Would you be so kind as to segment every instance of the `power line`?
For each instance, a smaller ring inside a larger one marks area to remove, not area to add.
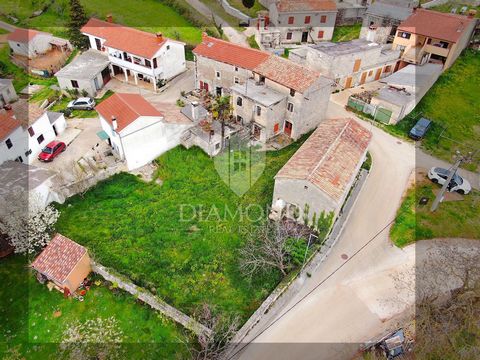
[[[264,329],[247,342],[238,350],[232,355],[227,358],[227,360],[231,360],[232,359],[241,352],[251,343],[265,332],[276,323],[280,320],[294,308],[309,296],[342,268],[357,255],[361,252],[372,242],[384,231],[392,224],[396,221],[396,217],[386,225],[371,238],[351,256],[333,271],[312,289],[308,292],[283,313],[272,322]]]

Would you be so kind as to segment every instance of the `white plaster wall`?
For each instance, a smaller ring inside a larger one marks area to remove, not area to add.
[[[91,97],[95,97],[97,92],[95,87],[94,80],[80,80],[72,78],[57,77],[58,82],[61,89],[75,90],[71,83],[71,80],[77,80],[79,87],[76,89],[81,93],[82,90],[86,90]],[[97,77],[100,87],[103,87],[103,79],[100,73]]]
[[[168,41],[160,50],[156,55],[158,64],[162,69],[162,78],[166,79],[170,79],[185,71],[186,69],[185,49],[185,45],[183,43]],[[160,69],[154,69],[155,75],[161,75],[155,71]],[[167,51],[167,46],[171,47]]]
[[[5,102],[8,103],[15,101],[18,97],[12,83],[4,89],[3,90],[0,95],[0,106],[6,105],[5,104]]]

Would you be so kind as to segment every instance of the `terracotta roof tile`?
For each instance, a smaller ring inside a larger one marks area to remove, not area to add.
[[[62,284],[65,281],[70,273],[75,267],[88,250],[80,245],[60,234],[56,234],[47,246],[33,262],[31,265],[34,269],[51,279]]]
[[[7,40],[11,41],[15,41],[21,43],[27,43],[33,39],[33,38],[39,34],[48,34],[32,29],[16,28],[13,32],[9,33],[7,37]]]
[[[475,19],[460,15],[455,14],[443,13],[421,9],[415,9],[417,10],[399,25],[398,30],[405,31],[435,38],[452,42],[457,42],[463,34],[463,33],[472,21],[475,21]]]
[[[169,39],[163,36],[159,38],[154,34],[121,25],[100,20],[92,17],[81,29],[83,33],[95,36],[106,40],[104,45],[116,49],[149,59],[153,58],[155,55]]]
[[[22,125],[22,124],[19,120],[15,119],[12,111],[7,111],[4,110],[0,111],[0,141],[2,141],[6,139],[13,131]]]
[[[268,58],[270,54],[258,50],[235,44],[208,36],[204,34],[202,37],[202,41],[192,52],[198,56],[202,56],[217,61],[222,62],[245,69],[252,70],[257,66]]]
[[[320,73],[288,60],[272,54],[268,59],[257,66],[253,71],[275,82],[302,93],[310,87],[321,75]]]
[[[107,121],[111,124],[112,116],[116,118],[118,127],[117,129],[118,133],[141,116],[149,116],[160,117],[164,115],[154,107],[144,98],[138,94],[116,93],[96,106],[96,111]]]
[[[367,148],[372,136],[369,131],[352,119],[330,119],[322,122],[315,131],[277,174],[275,178],[283,178],[307,180],[318,188],[333,200],[338,203],[344,195],[351,180]]]
[[[279,12],[284,12],[307,11],[334,11],[337,9],[335,1],[331,0],[280,0],[277,4],[277,8]]]

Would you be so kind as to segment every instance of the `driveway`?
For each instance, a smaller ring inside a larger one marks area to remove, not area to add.
[[[401,294],[400,301],[390,302],[395,285],[392,279],[414,263],[414,247],[399,249],[391,244],[388,237],[389,225],[395,217],[396,212],[415,166],[415,147],[410,143],[401,141],[367,123],[363,123],[373,131],[373,139],[369,150],[373,159],[372,169],[338,241],[327,259],[311,276],[306,278],[302,290],[280,309],[274,307],[244,341],[254,340],[254,344],[247,347],[241,355],[241,359],[261,359],[268,358],[289,359],[293,357],[304,359],[333,359],[350,358],[358,348],[358,344],[378,335],[391,326],[397,316],[405,311],[413,301],[412,293]],[[336,103],[330,103],[328,117],[353,117]],[[306,299],[263,332],[260,332],[285,310],[291,307],[305,295]],[[327,278],[330,274],[334,274],[318,288],[314,290],[315,285]],[[364,248],[359,255],[351,256],[371,240],[370,244]],[[342,264],[343,268],[334,272]],[[346,254],[349,260],[344,260]]]

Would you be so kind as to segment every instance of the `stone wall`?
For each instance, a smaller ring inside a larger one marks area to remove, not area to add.
[[[218,0],[221,4],[225,11],[229,14],[237,18],[241,21],[249,22],[250,21],[250,17],[239,10],[235,8],[229,4],[228,0]],[[238,24],[230,24],[230,25],[234,26]]]

